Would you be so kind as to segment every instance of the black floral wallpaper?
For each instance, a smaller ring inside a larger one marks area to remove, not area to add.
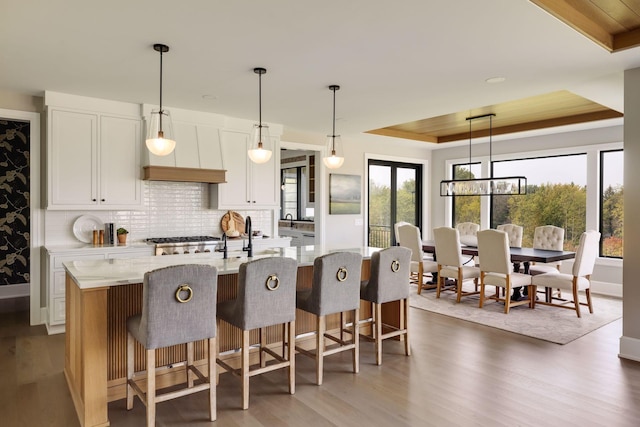
[[[30,282],[29,272],[30,226],[30,195],[29,191],[30,161],[30,122],[12,121],[0,119],[0,285],[22,284]]]

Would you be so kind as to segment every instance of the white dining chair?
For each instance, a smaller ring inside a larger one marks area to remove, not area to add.
[[[417,293],[420,294],[423,289],[434,289],[438,286],[434,283],[425,283],[425,274],[434,273],[438,271],[438,266],[437,262],[424,259],[424,253],[422,247],[422,241],[419,228],[409,223],[398,228],[401,246],[411,249],[412,253],[411,260],[412,283],[416,283],[418,287]],[[431,279],[434,276],[430,275]]]
[[[531,275],[514,272],[511,264],[509,242],[507,232],[490,229],[478,232],[478,250],[480,261],[480,296],[479,307],[483,308],[485,297],[485,286],[496,286],[496,293],[488,298],[504,303],[504,313],[508,314],[511,307],[528,304],[530,308],[535,308],[535,292],[531,283]],[[511,290],[515,287],[522,287],[528,286],[528,300],[516,301],[511,300]],[[500,297],[499,288],[504,288],[504,297]]]
[[[537,226],[534,232],[533,248],[538,249],[562,251],[564,247],[564,237],[565,231],[563,228],[551,225]],[[532,263],[529,268],[528,273],[533,276],[547,273],[559,273],[562,261],[558,261],[553,263]],[[551,288],[541,288],[537,290],[544,293],[546,302],[551,302],[554,297],[558,298],[562,298],[561,289],[556,289],[554,294]]]
[[[578,317],[581,317],[580,305],[588,306],[590,313],[593,313],[593,309],[590,292],[591,276],[594,268],[596,257],[598,256],[600,233],[594,230],[590,230],[585,232],[581,235],[580,242],[576,255],[571,274],[555,273],[546,273],[532,276],[532,284],[536,287],[541,287],[565,290],[571,292],[573,297],[572,305],[566,304],[566,300],[561,303],[555,303],[552,301],[538,302],[538,304],[547,305],[564,308],[574,309]],[[584,291],[586,295],[586,302],[579,302],[579,291]]]
[[[480,269],[474,266],[465,266],[460,243],[460,238],[458,230],[450,227],[441,227],[433,229],[435,243],[436,259],[438,267],[438,274],[436,298],[439,298],[441,291],[446,289],[446,278],[451,278],[455,280],[455,286],[451,288],[456,291],[457,296],[456,300],[459,304],[462,296],[475,295],[479,293],[478,288],[478,279],[480,275]],[[463,291],[463,280],[473,279],[474,285],[474,291]]]
[[[513,224],[503,224],[496,227],[497,230],[505,231],[509,238],[509,246],[515,248],[521,248],[522,246],[523,231],[523,227],[519,225]]]

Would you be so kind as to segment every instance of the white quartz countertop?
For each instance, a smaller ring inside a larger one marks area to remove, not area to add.
[[[184,264],[202,264],[215,266],[218,270],[218,274],[226,274],[237,273],[240,265],[248,260],[245,253],[239,256],[231,252],[228,259],[222,259],[217,255],[201,253],[197,254],[172,255],[164,256],[150,256],[121,259],[68,261],[63,263],[66,271],[70,274],[81,289],[88,289],[126,284],[142,283],[145,272],[169,266]],[[277,248],[255,251],[253,259],[268,257],[282,256],[297,259],[299,267],[313,265],[315,258],[325,254],[342,251],[360,253],[364,259],[370,258],[372,253],[381,249],[371,247],[349,248],[328,248],[310,245],[312,246]]]

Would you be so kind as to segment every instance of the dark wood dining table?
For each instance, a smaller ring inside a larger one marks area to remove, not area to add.
[[[511,247],[510,252],[511,260],[514,266],[514,271],[519,271],[522,262],[524,274],[529,274],[529,267],[531,262],[551,263],[575,258],[575,252],[567,251],[559,251],[529,248],[523,248]],[[463,255],[478,256],[479,252],[477,247],[472,246],[460,245]],[[423,242],[423,251],[427,253],[432,253],[436,261],[435,248],[435,242],[428,240]],[[517,298],[519,295],[513,295]]]

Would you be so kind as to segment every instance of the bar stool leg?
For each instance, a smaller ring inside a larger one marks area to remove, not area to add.
[[[217,417],[216,409],[217,403],[216,383],[217,377],[216,361],[217,353],[217,338],[211,338],[207,340],[208,344],[208,359],[209,399],[209,409],[210,421],[215,421]]]
[[[382,364],[382,324],[381,319],[382,317],[381,312],[382,304],[374,303],[374,310],[375,334],[375,342],[376,362],[377,366]]]
[[[194,361],[194,346],[193,342],[186,343],[187,354],[186,373],[188,387],[191,388],[194,386],[194,372],[188,367],[193,365]]]
[[[325,347],[325,336],[324,338],[326,323],[325,324],[326,319],[325,316],[317,316],[317,328],[316,351],[316,381],[317,385],[321,385],[323,380],[323,362]]]
[[[146,354],[147,387],[147,392],[146,396],[147,404],[147,426],[150,427],[155,426],[156,410],[156,384],[155,361],[155,349],[147,349]]]
[[[265,328],[260,328],[259,331],[259,337],[260,343],[259,354],[260,366],[265,368],[266,364],[266,358],[263,349],[266,348],[266,333]]]
[[[288,359],[290,363],[289,368],[289,390],[290,394],[295,394],[295,320],[287,324],[288,334],[288,355],[287,359]],[[283,340],[284,342],[284,335]]]
[[[126,397],[127,401],[126,404],[127,410],[131,410],[133,407],[134,392],[129,382],[133,379],[134,369],[134,349],[135,345],[133,336],[129,333],[127,333],[127,380]]]
[[[352,338],[354,344],[353,359],[353,365],[354,373],[359,373],[359,321],[358,323],[359,317],[359,307],[354,310]]]
[[[402,326],[405,330],[405,352],[406,356],[410,356],[410,352],[409,329],[409,300],[410,299],[406,298],[400,303],[404,306],[403,321],[404,324]]]
[[[242,407],[244,409],[248,409],[249,405],[249,367],[250,369],[249,360],[249,346],[250,342],[249,337],[249,331],[242,331],[242,351],[241,349],[242,356],[241,365],[242,387],[242,398],[243,402]]]

